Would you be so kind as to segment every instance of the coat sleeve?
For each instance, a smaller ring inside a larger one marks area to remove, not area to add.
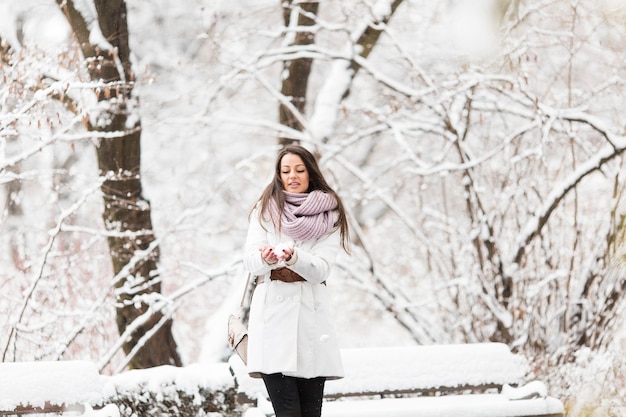
[[[300,248],[296,248],[296,259],[293,264],[287,263],[288,267],[311,283],[320,284],[328,278],[331,268],[335,262],[340,249],[340,233],[339,229],[334,229],[333,231],[317,240],[310,250],[306,251]]]
[[[258,209],[254,209],[250,217],[250,222],[247,234],[244,251],[243,262],[245,267],[252,275],[259,276],[269,273],[274,265],[270,265],[263,261],[259,248],[269,244],[268,239],[268,231],[263,228],[259,220],[259,216]]]

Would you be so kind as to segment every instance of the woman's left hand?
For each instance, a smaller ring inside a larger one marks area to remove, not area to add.
[[[290,260],[294,253],[295,249],[294,247],[288,247],[290,248],[286,248],[282,249],[282,259],[287,262]]]

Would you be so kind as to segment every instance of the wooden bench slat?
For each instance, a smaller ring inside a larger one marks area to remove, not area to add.
[[[72,404],[68,405],[64,404],[56,404],[47,402],[42,406],[20,405],[11,410],[0,410],[0,415],[15,415],[30,414],[53,413],[75,412],[81,414],[85,412],[85,408],[84,405],[76,404]]]

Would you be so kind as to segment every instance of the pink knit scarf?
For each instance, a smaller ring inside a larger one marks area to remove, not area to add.
[[[317,190],[307,193],[293,193],[284,191],[286,198],[284,210],[281,219],[281,229],[282,233],[296,240],[309,240],[316,239],[330,232],[334,226],[334,221],[333,210],[337,208],[337,200],[333,195]]]

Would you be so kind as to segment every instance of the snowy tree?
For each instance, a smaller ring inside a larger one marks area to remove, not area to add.
[[[161,290],[161,278],[158,271],[159,254],[158,241],[153,233],[150,204],[142,195],[140,151],[141,124],[139,119],[138,98],[133,93],[135,78],[131,67],[125,2],[97,2],[91,7],[86,3],[60,1],[58,4],[67,20],[83,56],[73,55],[77,62],[67,61],[71,66],[70,71],[62,66],[51,72],[49,67],[34,75],[39,82],[31,87],[35,93],[32,97],[33,103],[49,100],[56,100],[73,113],[87,131],[82,137],[94,141],[98,161],[100,190],[104,201],[103,218],[113,266],[117,311],[117,323],[127,357],[126,361],[131,368],[141,368],[164,364],[182,365],[171,331],[171,317],[167,311],[168,304],[159,297]],[[83,76],[87,77],[88,89],[83,89],[83,98],[71,92]],[[8,207],[15,207],[15,191],[9,190]],[[17,166],[17,162],[4,164],[3,170]],[[17,339],[18,327],[14,327],[11,332]],[[56,130],[55,122],[49,122],[50,128]],[[9,56],[12,52],[7,50],[4,56]],[[18,61],[19,57],[7,58]],[[66,217],[75,213],[71,210]]]
[[[167,303],[161,300],[161,277],[158,270],[159,252],[158,241],[153,232],[150,203],[143,197],[141,177],[141,126],[138,113],[139,99],[132,93],[135,76],[131,67],[126,5],[124,1],[94,1],[95,11],[85,4],[62,0],[57,2],[67,19],[84,57],[90,80],[100,84],[95,91],[97,102],[94,114],[89,114],[88,131],[96,133],[97,143],[96,147],[99,171],[102,181],[101,189],[104,200],[104,222],[108,232],[108,241],[115,275],[114,284],[117,289],[117,324],[131,368],[142,368],[165,364],[182,365],[171,330],[171,318],[166,311]]]
[[[616,51],[605,50],[601,60],[593,49],[615,41],[616,27],[601,25],[605,15],[584,2],[547,1],[540,5],[517,2],[480,2],[478,14],[462,5],[415,5],[405,21],[378,19],[366,25],[372,33],[349,28],[353,22],[329,24],[323,4],[314,16],[315,27],[328,29],[329,35],[317,30],[316,45],[301,44],[295,50],[300,55],[314,56],[322,80],[311,94],[314,103],[310,118],[303,117],[304,141],[317,147],[340,185],[349,189],[356,234],[364,250],[361,263],[370,265],[368,275],[346,265],[346,272],[357,279],[419,342],[502,340],[517,349],[539,349],[566,360],[580,345],[598,346],[620,306],[621,279],[606,270],[623,184],[619,175],[623,150],[620,122],[602,110],[607,103],[622,101],[611,87],[622,84],[620,67],[611,63]],[[404,35],[414,40],[425,36],[430,27],[406,23],[418,15],[422,23],[441,15],[466,26],[449,47],[451,58],[459,60],[454,70],[447,68],[440,52],[430,61],[429,48],[445,47],[422,44],[419,60],[394,28],[409,24],[413,28]],[[364,7],[362,23],[372,16],[390,16],[400,2],[381,1]],[[389,241],[378,236],[394,236],[407,247],[399,260],[391,261]],[[601,175],[614,180],[604,184],[604,199],[584,199]],[[589,60],[607,68],[616,77],[599,79],[581,64]],[[373,59],[366,59],[380,35],[387,49],[374,49]],[[418,305],[412,300],[425,292],[432,295]],[[591,238],[599,230],[604,230],[605,239]],[[342,46],[340,32],[349,34]],[[598,211],[601,200],[609,209]],[[278,98],[284,103],[291,97],[284,95]]]
[[[317,29],[324,28],[324,22],[318,21],[316,14],[319,7],[319,2],[306,3],[289,1],[283,4],[283,12],[286,34],[286,44],[293,46],[284,65],[279,110],[279,119],[281,124],[301,132],[305,129],[304,112],[308,82],[314,57],[323,58],[326,53],[314,45],[314,33],[305,28],[317,24]],[[359,60],[366,59],[373,49],[386,24],[403,1],[395,1],[381,1],[376,7],[372,8],[363,23],[363,27],[358,27],[351,35],[350,41],[344,46],[347,56],[342,56],[336,63],[337,67],[331,77],[337,75],[348,84],[336,85],[334,78],[329,78],[328,87],[320,92],[317,98],[323,105],[332,111],[338,107],[339,102],[349,94],[350,82],[356,75],[360,67]],[[297,137],[278,140],[280,144],[284,144],[297,140]],[[329,88],[338,88],[329,96]],[[336,103],[327,101],[336,99]],[[309,128],[312,132],[314,127]],[[332,56],[327,57],[334,60]]]

